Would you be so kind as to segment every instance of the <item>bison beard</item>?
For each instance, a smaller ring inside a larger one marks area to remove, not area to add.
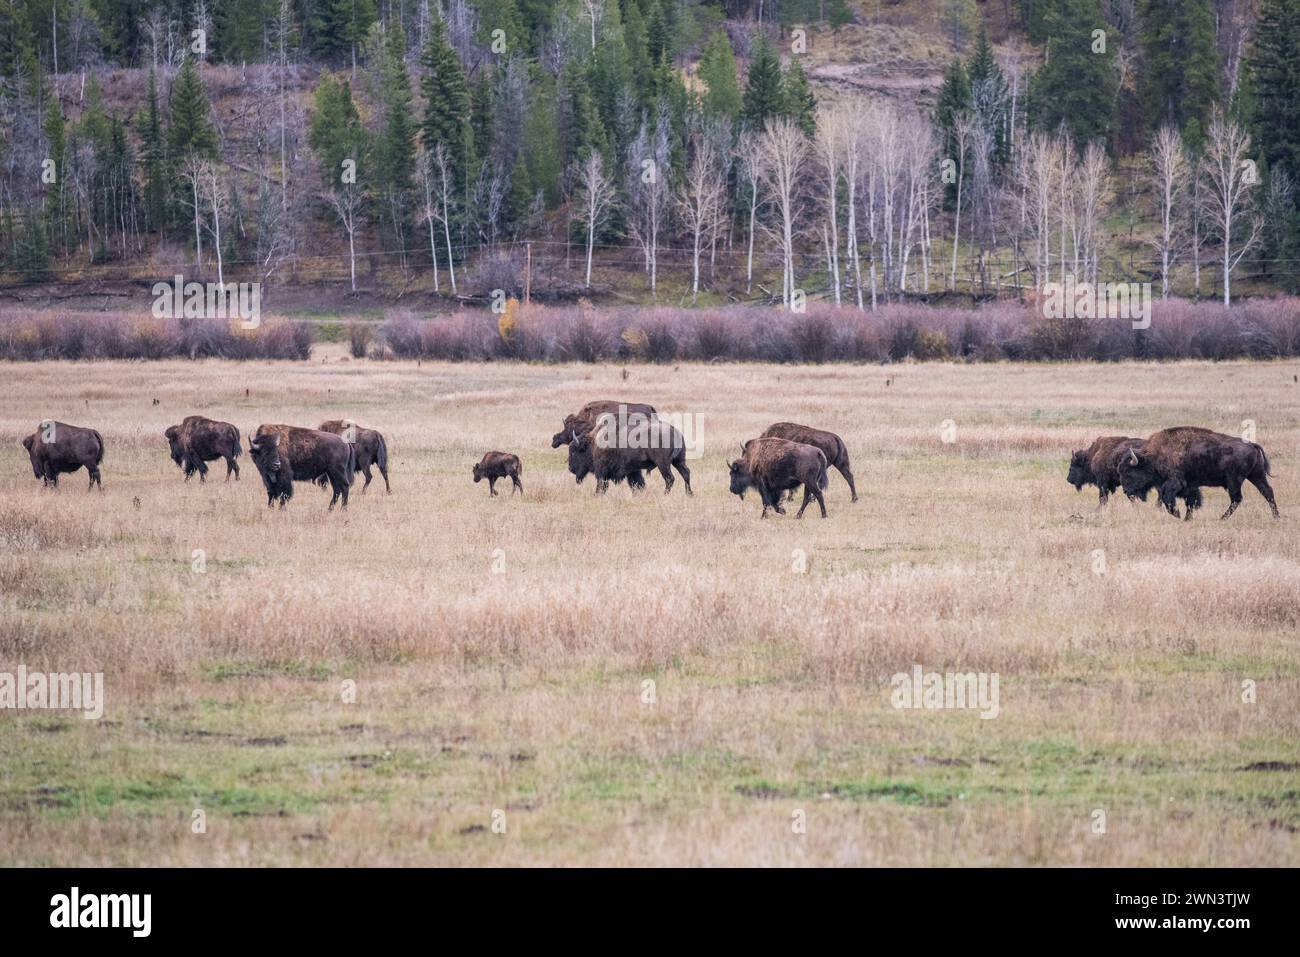
[[[804,486],[804,499],[796,517],[801,518],[809,502],[815,498],[819,505],[822,518],[828,517],[822,493],[827,484],[827,461],[824,453],[815,447],[778,438],[761,438],[748,441],[742,448],[742,457],[730,463],[730,491],[742,498],[747,488],[758,488],[763,504],[762,518],[766,518],[769,507],[784,515],[780,501],[782,492]]]
[[[57,422],[45,423],[34,433],[23,439],[35,477],[41,479],[44,486],[57,487],[59,474],[74,472],[81,468],[86,468],[89,476],[88,491],[97,485],[103,491],[101,474],[99,468],[104,456],[104,445],[102,437],[98,431]],[[53,435],[48,442],[44,438],[47,426]]]
[[[1144,497],[1153,489],[1157,490],[1162,504],[1171,515],[1178,517],[1176,499],[1183,496],[1187,503],[1185,520],[1190,520],[1194,511],[1201,503],[1200,487],[1222,487],[1228,491],[1231,503],[1221,518],[1228,519],[1242,502],[1242,485],[1249,480],[1268,503],[1275,518],[1280,517],[1269,480],[1270,466],[1263,447],[1234,437],[1195,427],[1180,427],[1156,433],[1139,449],[1130,450],[1120,461],[1121,480],[1126,494]]]

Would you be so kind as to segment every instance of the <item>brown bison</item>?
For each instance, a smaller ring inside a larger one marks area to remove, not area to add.
[[[1095,485],[1099,490],[1099,508],[1107,503],[1109,496],[1121,485],[1119,472],[1120,458],[1133,449],[1141,447],[1144,440],[1130,437],[1112,436],[1097,438],[1087,449],[1075,450],[1072,454],[1066,480],[1080,492],[1085,485]]]
[[[474,482],[478,483],[484,478],[488,479],[490,496],[495,496],[495,480],[508,477],[512,480],[512,494],[516,491],[522,494],[523,490],[521,479],[523,469],[521,461],[517,455],[495,451],[488,451],[472,469]]]
[[[841,438],[835,433],[789,422],[780,422],[772,425],[761,434],[763,438],[775,437],[812,446],[821,450],[826,457],[829,466],[835,468],[839,471],[850,487],[852,503],[858,501],[854,479],[851,469],[847,449]],[[795,491],[791,489],[790,495],[792,499]]]
[[[334,491],[329,506],[330,511],[341,497],[343,510],[347,508],[350,487],[355,478],[356,456],[354,445],[337,435],[312,429],[281,425],[262,424],[248,444],[251,456],[261,475],[268,492],[268,508],[278,496],[282,506],[292,494],[291,485],[286,495],[284,475],[288,473],[291,481],[313,482],[324,476]]]
[[[584,433],[594,427],[597,417],[606,413],[618,414],[622,409],[630,417],[634,412],[649,417],[656,417],[657,413],[654,407],[643,403],[628,403],[615,400],[596,400],[586,404],[577,413],[565,416],[561,430],[552,436],[552,448],[558,448],[562,445],[568,444],[575,433]]]
[[[332,420],[321,423],[319,430],[337,434],[354,443],[356,448],[356,467],[363,473],[365,480],[362,491],[366,491],[373,478],[371,470],[372,464],[378,468],[384,480],[387,493],[391,494],[388,475],[388,456],[385,439],[381,433],[375,430],[361,427],[347,420]]]
[[[760,437],[742,445],[742,457],[730,463],[730,491],[743,499],[745,491],[750,488],[758,489],[763,505],[762,518],[766,517],[769,508],[784,515],[780,500],[783,492],[803,486],[805,496],[796,517],[801,518],[811,499],[817,499],[823,519],[827,517],[822,490],[826,488],[828,463],[825,454],[817,447],[784,439]]]
[[[1247,481],[1254,485],[1270,506],[1274,518],[1280,517],[1269,480],[1270,466],[1262,446],[1235,437],[1196,427],[1178,427],[1157,432],[1138,449],[1132,449],[1120,459],[1120,477],[1125,494],[1145,498],[1152,489],[1157,490],[1160,502],[1172,516],[1178,517],[1176,499],[1183,496],[1187,505],[1185,519],[1189,520],[1201,502],[1199,488],[1204,487],[1222,487],[1228,491],[1231,503],[1221,518],[1228,519],[1242,502],[1242,485]]]
[[[36,432],[24,438],[22,443],[28,452],[34,476],[42,480],[43,485],[57,487],[59,474],[74,472],[84,467],[89,475],[88,491],[98,485],[102,493],[102,480],[99,468],[104,456],[104,443],[99,431],[52,421],[41,422]]]
[[[212,420],[202,416],[194,415],[185,418],[181,424],[168,427],[164,433],[170,445],[170,453],[174,462],[182,468],[186,482],[197,470],[201,483],[205,481],[208,469],[206,462],[224,458],[227,465],[227,482],[233,473],[235,479],[239,480],[239,468],[236,460],[242,453],[241,437],[237,428],[229,423]]]
[[[690,483],[690,471],[686,463],[686,447],[682,434],[670,424],[657,418],[623,430],[618,427],[615,416],[611,415],[586,432],[574,432],[569,443],[569,470],[580,485],[589,473],[597,478],[597,493],[604,493],[611,481],[618,483],[625,479],[634,490],[644,487],[641,470],[658,469],[665,483],[665,494],[670,493],[675,482],[672,468],[680,474],[688,495],[693,494]]]

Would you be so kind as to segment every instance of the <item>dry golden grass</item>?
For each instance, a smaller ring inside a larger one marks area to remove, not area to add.
[[[608,367],[350,362],[331,346],[310,363],[186,362],[0,365],[6,399],[0,411],[0,670],[105,671],[108,703],[101,722],[57,712],[0,712],[0,864],[1300,864],[1300,716],[1299,364],[755,366]],[[1196,423],[1235,433],[1251,418],[1272,460],[1282,520],[1274,521],[1254,491],[1226,524],[1220,489],[1191,525],[1121,500],[1098,512],[1093,489],[1078,495],[1064,482],[1068,453],[1096,436]],[[193,412],[233,421],[247,437],[259,423],[350,417],[388,436],[394,494],[354,494],[348,513],[326,513],[327,494],[300,483],[286,512],[271,512],[246,454],[242,482],[182,483],[161,430]],[[690,463],[696,496],[615,489],[603,499],[574,484],[549,440],[565,412],[608,396],[704,415],[705,456]],[[852,453],[861,502],[831,473],[828,518],[759,517],[758,501],[728,494],[725,465],[743,440],[784,418],[838,430]],[[46,417],[99,428],[107,442],[103,494],[85,492],[82,472],[49,493],[33,479],[18,440]],[[894,710],[888,678],[912,668],[999,673],[1001,715]],[[521,454],[527,496],[490,499],[469,468],[489,448]],[[191,833],[193,810],[205,811],[207,833]],[[1091,834],[1094,810],[1106,812],[1106,834]],[[1241,702],[1244,680],[1256,681],[1257,703]],[[956,422],[956,443],[939,440],[945,419]],[[1094,550],[1104,549],[1107,575],[1093,574]],[[794,812],[806,812],[806,834],[791,833]],[[343,682],[356,681],[357,702],[343,702]]]

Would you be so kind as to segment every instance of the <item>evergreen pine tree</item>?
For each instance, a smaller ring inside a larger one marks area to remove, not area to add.
[[[1140,77],[1142,106],[1148,127],[1152,130],[1169,123],[1180,129],[1188,146],[1196,150],[1202,142],[1212,108],[1217,99],[1219,63],[1215,40],[1215,19],[1211,0],[1143,0],[1140,10],[1144,64]]]
[[[769,119],[779,115],[784,111],[785,103],[780,64],[776,54],[764,36],[760,34],[752,48],[742,108],[742,122],[748,129],[761,130]]]
[[[1039,128],[1053,132],[1063,123],[1079,145],[1099,139],[1109,145],[1115,99],[1116,78],[1112,63],[1115,44],[1114,37],[1094,38],[1093,33],[1106,23],[1098,0],[1057,0],[1044,19],[1049,37],[1046,62],[1034,76],[1031,86],[1032,111]]]
[[[141,117],[138,132],[141,143],[140,157],[143,179],[146,228],[161,229],[164,224],[166,215],[166,154],[159,106],[155,71],[150,68],[145,114]]]
[[[702,108],[705,116],[712,119],[721,119],[734,123],[738,120],[742,105],[742,98],[737,77],[737,67],[730,40],[724,30],[718,29],[711,34],[702,52],[697,73],[707,88],[702,100]]]
[[[816,131],[816,99],[808,82],[799,59],[794,57],[783,78],[782,85],[783,114],[798,126],[809,137],[814,136]]]
[[[448,41],[445,23],[435,16],[421,60],[426,73],[420,84],[426,103],[421,130],[422,142],[431,157],[441,144],[447,156],[450,179],[463,187],[472,175],[474,146],[471,123],[471,97],[464,70],[456,53]]]

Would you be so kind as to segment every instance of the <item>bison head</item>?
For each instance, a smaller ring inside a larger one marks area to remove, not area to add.
[[[481,463],[475,463],[472,468],[473,479],[475,483],[480,482],[483,476]]]
[[[567,430],[561,430],[553,435],[551,447],[554,449],[566,444],[570,441],[570,432]]]
[[[282,468],[283,461],[279,454],[280,435],[276,433],[252,437],[249,443],[250,455],[258,469],[273,478]]]
[[[183,452],[180,440],[180,427],[174,425],[167,428],[164,433],[169,443],[171,457],[175,464],[181,466]]]
[[[577,484],[581,484],[587,475],[592,471],[593,463],[590,437],[585,434],[580,435],[576,431],[570,433],[568,464],[569,471],[574,475]]]
[[[38,437],[36,432],[22,439],[22,443],[28,452],[30,461],[35,478],[42,479],[44,478],[42,467],[38,459],[38,455],[36,441]]]
[[[1083,450],[1075,450],[1071,457],[1067,479],[1068,483],[1075,487],[1077,492],[1092,479],[1086,452]]]
[[[1131,449],[1119,457],[1119,474],[1124,493],[1131,499],[1140,498],[1145,501],[1151,490],[1160,484],[1161,477],[1153,462],[1144,454],[1139,454],[1136,449]]]
[[[751,470],[744,459],[738,459],[730,463],[730,491],[743,499],[745,491],[753,485],[753,475]]]

